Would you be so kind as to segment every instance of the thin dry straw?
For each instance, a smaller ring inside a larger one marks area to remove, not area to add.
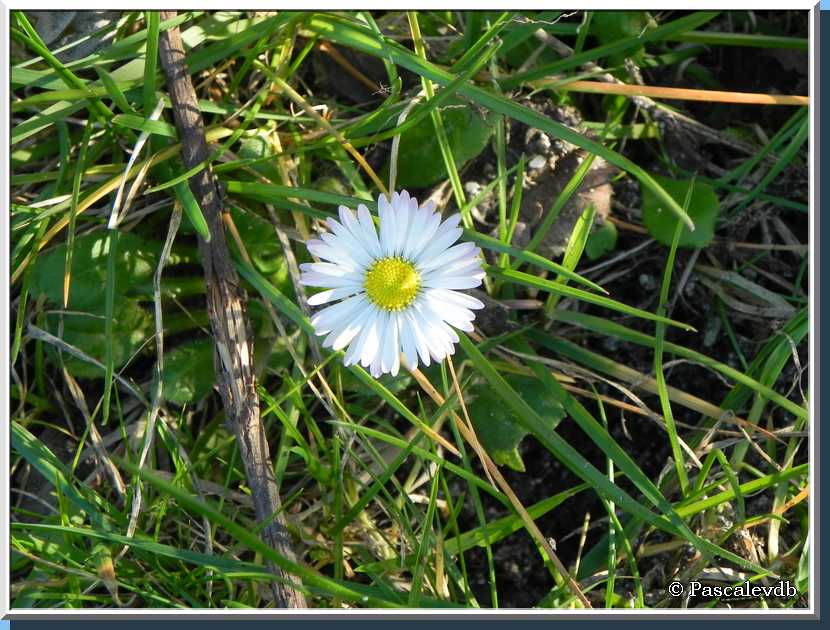
[[[566,91],[633,96],[644,96],[661,99],[732,103],[741,104],[803,106],[809,105],[809,97],[797,95],[784,95],[693,89],[670,87],[608,83],[586,80],[564,81],[556,79],[544,79],[531,82],[534,87],[546,87]]]

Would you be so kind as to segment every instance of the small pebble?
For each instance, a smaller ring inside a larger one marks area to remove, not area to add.
[[[546,155],[550,153],[551,149],[551,139],[547,134],[535,129],[530,129],[526,136],[526,147],[528,151]]]
[[[532,170],[538,170],[543,168],[547,164],[547,160],[544,156],[540,155],[534,155],[529,162],[528,165]]]
[[[467,181],[464,185],[465,192],[472,197],[477,196],[481,191],[483,187],[479,182],[472,180],[471,181]]]

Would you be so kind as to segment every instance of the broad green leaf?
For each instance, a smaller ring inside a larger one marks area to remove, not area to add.
[[[720,208],[719,200],[713,188],[707,184],[690,180],[677,180],[655,175],[654,179],[680,204],[684,203],[690,186],[693,186],[687,212],[695,224],[693,233],[684,227],[679,240],[679,247],[702,248],[710,243],[714,235],[715,224]],[[678,217],[651,190],[643,185],[642,189],[643,203],[643,221],[650,234],[661,243],[667,246],[671,245]]]
[[[584,252],[590,260],[595,260],[607,253],[614,250],[616,246],[618,234],[617,229],[614,223],[610,221],[605,221],[602,225],[594,229],[589,236],[585,245]]]
[[[231,214],[242,241],[257,270],[267,275],[273,283],[275,279],[271,274],[280,273],[280,277],[277,284],[280,289],[290,293],[290,287],[282,282],[287,279],[287,268],[282,247],[271,222],[254,213],[232,208]]]
[[[243,138],[240,142],[240,147],[237,154],[242,159],[259,160],[273,156],[273,148],[266,138],[258,134],[252,136]],[[280,176],[276,166],[276,159],[261,161],[251,164],[253,169],[272,181],[280,181]]]
[[[111,344],[113,365],[116,370],[123,366],[141,347],[153,332],[153,321],[151,315],[137,301],[118,295],[113,305],[112,334],[108,339],[106,333],[104,315],[87,312],[73,311],[63,314],[63,331],[60,337],[65,341],[101,363],[105,363],[108,344]],[[93,378],[104,377],[103,368],[64,353],[63,360],[70,372],[76,377]],[[59,337],[60,314],[52,312],[47,315],[46,322],[47,331]],[[50,352],[58,353],[53,347],[49,346]]]
[[[640,40],[642,35],[650,28],[654,28],[656,24],[647,11],[595,11],[592,18],[591,31],[603,45],[610,44],[622,40]],[[609,55],[610,65],[620,65],[626,56],[636,60],[642,57],[643,46],[641,45],[633,50],[628,51],[623,55],[618,53]]]
[[[398,159],[398,186],[406,188],[425,188],[447,177],[446,169],[436,133],[430,124],[421,124],[409,129],[401,135]],[[456,165],[459,169],[467,162],[481,153],[487,145],[495,127],[496,114],[486,111],[481,111],[470,103],[456,97],[451,97],[444,106],[440,108],[442,119]],[[383,172],[389,173],[388,163]]]
[[[215,374],[213,366],[213,342],[209,339],[206,338],[187,342],[169,352],[165,352],[162,376],[162,396],[164,400],[180,405],[198,401],[209,393],[215,381]]]
[[[469,405],[470,417],[478,437],[487,451],[498,465],[505,465],[522,472],[526,469],[517,447],[529,432],[511,409],[504,406],[503,402],[492,388],[484,382],[471,389],[470,394],[473,398]],[[511,387],[541,415],[546,418],[560,419],[565,416],[562,406],[545,394],[542,384],[536,379],[523,376],[506,376],[505,379]]]
[[[95,232],[79,236],[74,239],[69,308],[103,315],[107,270],[108,242],[106,232]],[[143,239],[130,233],[121,233],[115,263],[115,284],[117,292],[125,294],[130,287],[149,282],[156,267],[159,254],[158,244]],[[66,245],[62,244],[46,253],[38,256],[33,266],[31,290],[33,294],[45,294],[54,305],[63,304],[63,289],[66,254]]]

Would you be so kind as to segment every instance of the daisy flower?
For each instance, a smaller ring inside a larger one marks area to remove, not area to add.
[[[419,359],[427,367],[431,360],[439,362],[452,353],[459,338],[453,327],[466,331],[473,331],[474,309],[484,308],[483,302],[459,291],[479,286],[484,278],[479,248],[469,241],[453,245],[462,234],[459,213],[442,221],[432,201],[420,206],[406,191],[392,194],[391,200],[382,194],[378,200],[380,227],[379,235],[365,204],[358,205],[357,214],[345,206],[339,206],[339,221],[327,219],[329,231],[308,242],[308,251],[324,261],[302,264],[301,284],[327,289],[310,297],[308,303],[314,306],[337,302],[317,312],[311,321],[317,335],[327,335],[322,345],[338,351],[346,347],[344,365],[361,364],[376,378],[385,373],[398,374],[401,352],[411,368],[417,367]]]

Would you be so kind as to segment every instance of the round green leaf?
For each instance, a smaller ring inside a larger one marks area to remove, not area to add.
[[[399,148],[397,184],[402,188],[426,188],[447,177],[447,172],[436,133],[430,117],[402,134]],[[452,96],[440,109],[443,123],[457,168],[459,169],[467,162],[481,153],[487,145],[495,128],[495,122],[498,115],[491,112],[484,114],[470,103]],[[383,173],[388,174],[390,168],[387,163]]]
[[[504,402],[492,388],[484,382],[471,388],[472,401],[469,405],[470,418],[474,426],[477,436],[486,450],[497,464],[504,465],[521,472],[525,470],[524,463],[517,448],[528,432],[510,409],[505,406]],[[551,399],[541,382],[536,379],[522,376],[509,375],[504,378],[518,394],[542,416],[554,422],[564,416],[564,411],[559,403]]]
[[[610,221],[605,221],[603,224],[592,231],[587,239],[584,251],[588,258],[592,260],[596,260],[606,253],[615,250],[618,235],[616,225]]]
[[[690,186],[693,186],[686,211],[696,226],[693,232],[686,227],[681,231],[678,247],[699,248],[707,246],[713,239],[716,222],[720,208],[719,200],[713,188],[707,184],[691,180],[679,180],[653,175],[654,179],[682,206],[685,202]],[[641,186],[643,203],[643,221],[650,234],[661,243],[667,246],[671,246],[678,218],[648,189]]]
[[[105,295],[107,280],[108,234],[104,230],[78,236],[74,241],[69,306],[70,310],[80,310],[103,315],[105,308]],[[132,288],[150,281],[157,265],[160,248],[158,243],[147,241],[131,233],[121,233],[116,253],[115,274],[116,294],[126,294]],[[66,255],[66,244],[62,244],[37,257],[32,270],[31,290],[34,295],[45,294],[56,306],[63,303],[63,289]]]

